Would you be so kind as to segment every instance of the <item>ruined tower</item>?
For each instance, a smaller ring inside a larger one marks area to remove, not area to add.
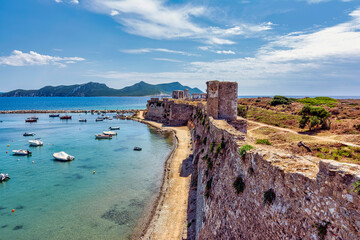
[[[207,84],[207,109],[208,115],[216,119],[235,120],[237,116],[237,104],[238,86],[237,82],[228,82],[212,81],[208,81]]]

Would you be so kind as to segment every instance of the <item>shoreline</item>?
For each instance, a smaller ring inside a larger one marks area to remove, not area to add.
[[[174,145],[173,149],[164,163],[164,171],[161,186],[157,195],[149,204],[149,210],[145,212],[145,219],[140,219],[139,222],[132,235],[132,239],[182,239],[186,235],[187,213],[187,201],[191,175],[185,177],[181,177],[180,174],[182,163],[191,153],[190,141],[187,146],[184,147],[184,145],[189,138],[181,139],[179,135],[186,133],[190,137],[190,133],[188,127],[170,127],[151,121],[144,120],[142,117],[134,120],[163,131],[167,131],[172,133],[174,141]],[[178,132],[182,130],[182,134]]]
[[[108,110],[86,110],[74,109],[72,110],[2,110],[1,109],[0,114],[41,114],[51,113],[49,114],[56,113],[87,113],[91,114],[91,112],[96,113],[134,113],[145,109],[126,109],[122,110],[116,109],[117,110],[112,109]]]

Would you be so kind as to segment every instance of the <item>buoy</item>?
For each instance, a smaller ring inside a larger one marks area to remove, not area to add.
[[[14,210],[13,208],[11,212],[15,212],[15,208]]]
[[[14,142],[14,140],[11,141]]]
[[[20,161],[20,159],[17,159],[17,161]]]
[[[6,155],[8,153],[6,150]]]
[[[31,162],[34,164],[34,161]]]
[[[10,147],[10,145],[7,145],[7,147]]]
[[[95,171],[93,171],[93,174],[95,174]]]

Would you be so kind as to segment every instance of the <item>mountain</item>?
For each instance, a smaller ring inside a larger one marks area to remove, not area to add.
[[[24,90],[20,89],[11,91],[6,93],[0,94],[0,97],[71,97],[85,97],[108,96],[144,96],[166,94],[171,95],[173,90],[182,90],[189,89],[190,93],[202,93],[201,89],[195,88],[191,88],[187,86],[184,86],[178,82],[169,83],[163,84],[159,84],[153,85],[142,81],[136,84],[121,89],[117,89],[109,88],[106,84],[91,82],[84,84],[80,84],[65,86],[64,85],[58,86],[47,86],[42,88],[38,90]]]

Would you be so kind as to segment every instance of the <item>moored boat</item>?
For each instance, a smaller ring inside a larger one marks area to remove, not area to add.
[[[23,135],[24,136],[33,136],[36,134],[32,132],[27,133],[26,131]]]
[[[39,140],[30,140],[28,141],[30,146],[43,146],[43,142]]]
[[[60,114],[51,114],[48,116],[53,118],[56,117],[60,117]]]
[[[30,118],[28,118],[24,120],[26,121],[24,122],[37,122],[37,119]]]
[[[95,137],[97,139],[111,139],[112,137],[112,135],[98,134],[96,134]]]
[[[15,150],[11,151],[13,152],[13,155],[20,155],[25,156],[33,154],[28,150],[24,150],[20,149],[21,150]]]
[[[75,157],[70,155],[63,151],[60,152],[52,154],[54,155],[52,156],[56,159],[54,160],[63,161],[71,161],[75,159]]]
[[[120,127],[109,127],[109,130],[120,130]]]
[[[104,119],[99,117],[94,121],[98,122],[99,121],[103,121]]]
[[[6,181],[10,179],[11,178],[7,175],[9,174],[0,173],[0,182]]]
[[[73,119],[71,118],[73,117],[68,115],[64,115],[60,117],[60,119],[65,120]]]
[[[79,119],[79,122],[87,122],[87,120],[85,119]]]
[[[140,147],[134,147],[134,149],[132,150],[137,151],[141,151],[143,149]]]
[[[117,135],[117,132],[111,131],[103,131],[103,134],[106,135],[111,135],[112,136]]]

